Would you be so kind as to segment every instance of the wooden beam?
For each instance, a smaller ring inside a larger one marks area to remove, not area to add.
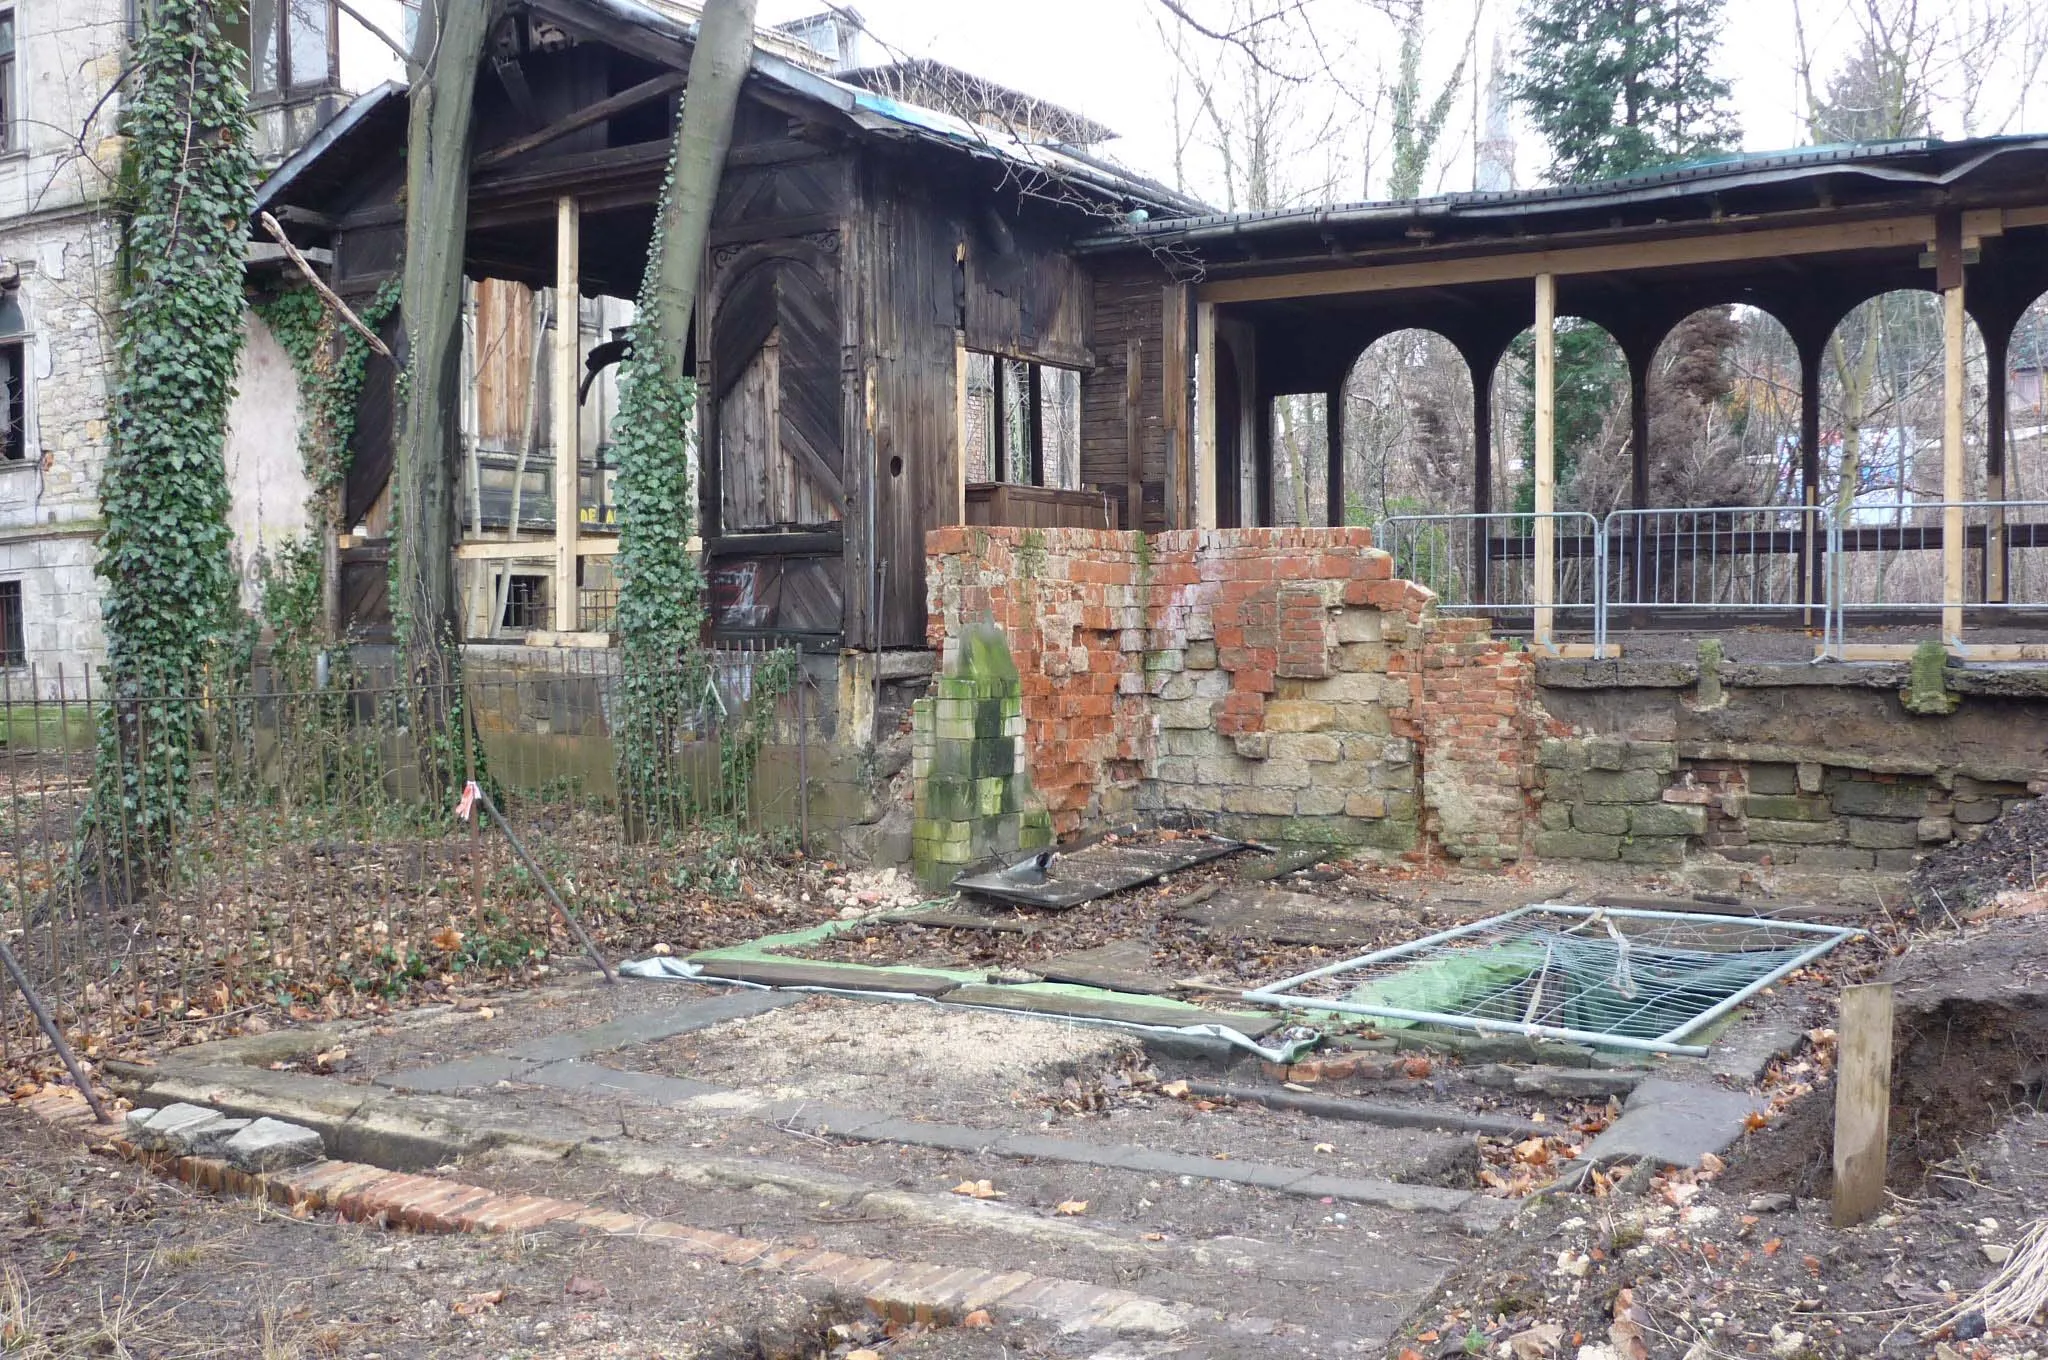
[[[1840,997],[1833,1160],[1834,1181],[1833,1222],[1836,1227],[1851,1227],[1874,1215],[1884,1202],[1893,1044],[1894,990],[1890,982],[1846,987]]]
[[[683,89],[687,82],[686,74],[666,73],[640,83],[612,96],[581,108],[534,132],[483,151],[472,160],[472,170],[480,170],[506,162],[527,154],[573,133],[654,100]]]
[[[1218,525],[1217,408],[1216,384],[1218,380],[1216,306],[1209,302],[1196,302],[1197,409],[1194,448],[1195,528],[1213,529]]]
[[[580,468],[580,408],[577,398],[581,366],[580,341],[580,208],[574,197],[563,197],[557,203],[555,360],[553,394],[555,481],[555,569],[554,632],[568,634],[580,631],[577,548],[579,530]]]
[[[1934,217],[1919,215],[1826,226],[1721,232],[1709,235],[1553,249],[1499,249],[1490,253],[1418,259],[1396,258],[1382,264],[1294,272],[1282,275],[1217,279],[1198,284],[1198,296],[1206,302],[1225,303],[1368,293],[1487,282],[1530,280],[1542,275],[1569,276],[1883,249],[1920,250],[1934,234]]]
[[[1333,528],[1346,523],[1345,487],[1344,412],[1346,381],[1341,376],[1326,394],[1326,523]]]
[[[1555,349],[1556,290],[1554,276],[1543,273],[1535,278],[1534,367],[1534,563],[1533,567],[1534,639],[1539,646],[1548,646],[1552,636],[1556,549],[1554,512],[1555,508]]]
[[[954,513],[951,524],[962,525],[966,524],[966,489],[968,478],[970,427],[969,398],[969,357],[963,331],[955,331],[955,424],[958,455],[955,461]],[[956,258],[964,258],[965,246],[956,248]]]
[[[1472,366],[1470,373],[1473,395],[1474,467],[1473,512],[1482,517],[1492,514],[1493,470],[1493,390],[1498,358],[1483,366]],[[1471,569],[1475,601],[1489,601],[1490,556],[1488,552],[1488,521],[1481,517],[1472,523]]]
[[[1986,499],[1995,504],[1990,512],[1985,553],[1985,600],[1993,604],[2006,602],[2010,560],[2006,509],[1999,503],[2007,499],[2007,459],[2010,422],[2008,380],[2010,333],[1996,333],[1988,328],[1984,334],[1986,357]]]
[[[555,560],[556,546],[554,537],[511,540],[472,540],[461,543],[456,550],[456,559],[464,561],[528,561],[551,563]],[[617,540],[615,536],[578,537],[576,551],[579,558],[604,557],[617,555]]]
[[[1125,521],[1120,527],[1127,530],[1143,530],[1143,467],[1142,438],[1143,340],[1132,338],[1127,341],[1125,412],[1126,418],[1127,468]]]
[[[1028,362],[1026,412],[1029,459],[1029,481],[1032,486],[1046,486],[1044,460],[1043,431],[1043,391],[1042,368],[1037,362]]]

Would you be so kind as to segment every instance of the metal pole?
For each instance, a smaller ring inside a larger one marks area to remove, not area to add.
[[[58,1027],[45,1008],[4,938],[0,938],[0,960],[22,994],[31,1012],[57,1052],[99,1123],[106,1124],[113,1122],[99,1100]]]
[[[616,983],[616,976],[580,923],[557,892],[548,876],[531,857],[489,795],[479,787],[477,797],[503,832],[520,860],[542,886],[554,907],[609,983]]]

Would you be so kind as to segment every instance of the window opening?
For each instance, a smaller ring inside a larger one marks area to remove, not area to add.
[[[0,581],[0,667],[17,668],[26,665],[26,657],[22,583],[18,580]]]
[[[0,151],[10,151],[16,148],[16,125],[18,118],[16,91],[16,47],[15,16],[12,10],[0,11]]]
[[[27,456],[27,347],[18,295],[9,294],[0,298],[0,462],[19,462]]]
[[[1076,370],[968,350],[965,423],[966,480],[970,483],[1000,483],[1079,490],[1080,373]]]
[[[550,578],[539,574],[512,574],[509,579],[501,627],[510,631],[523,632],[544,627],[548,617],[547,589]]]

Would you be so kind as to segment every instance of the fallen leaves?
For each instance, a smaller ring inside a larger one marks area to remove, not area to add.
[[[1613,1307],[1612,1321],[1609,1330],[1609,1342],[1619,1353],[1623,1360],[1648,1360],[1649,1352],[1647,1336],[1652,1324],[1647,1311],[1635,1302],[1633,1289],[1625,1287],[1617,1292]]]
[[[564,1293],[571,1297],[600,1297],[608,1294],[608,1287],[600,1281],[583,1275],[572,1275],[566,1283]]]
[[[503,1302],[507,1296],[507,1290],[500,1288],[493,1290],[470,1294],[451,1305],[451,1311],[455,1316],[466,1317],[477,1316],[490,1311]]]
[[[1089,1202],[1085,1200],[1064,1200],[1055,1205],[1052,1213],[1056,1216],[1079,1216],[1085,1214],[1089,1207]]]
[[[951,1193],[979,1200],[996,1200],[1006,1198],[1005,1192],[996,1190],[989,1179],[964,1180],[953,1187]]]

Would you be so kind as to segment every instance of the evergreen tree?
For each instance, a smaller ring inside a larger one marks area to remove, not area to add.
[[[1711,63],[1721,24],[1721,0],[1527,0],[1521,17],[1525,68],[1511,80],[1511,91],[1551,148],[1550,180],[1561,183],[1599,180],[1730,150],[1739,134],[1728,104],[1730,84],[1712,74]]]

